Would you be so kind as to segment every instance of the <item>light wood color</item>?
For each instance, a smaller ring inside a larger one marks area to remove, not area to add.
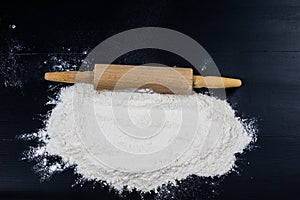
[[[242,81],[239,79],[229,78],[213,76],[204,76],[206,77],[200,76],[193,76],[193,88],[216,88],[214,89],[221,88],[228,88],[239,87],[242,85]]]
[[[71,83],[77,83],[75,82],[84,83],[93,83],[94,75],[93,71],[86,71],[82,72],[78,71],[66,71],[62,72],[47,72],[44,77],[46,81],[47,80],[56,82]]]
[[[240,79],[211,76],[193,76],[193,70],[190,68],[179,68],[148,66],[118,65],[110,64],[111,65],[101,64],[96,64],[94,70],[95,71],[87,71],[83,72],[79,71],[51,72],[45,73],[45,80],[58,82],[73,83],[79,82],[84,83],[89,83],[93,84],[96,90],[111,90],[126,89],[130,90],[143,89],[149,88],[158,93],[191,94],[194,87],[195,88],[223,88],[240,87],[242,83]]]
[[[101,90],[105,89],[109,90],[118,89],[144,89],[149,88],[158,93],[169,93],[188,94],[192,94],[193,77],[193,73],[192,69],[188,68],[173,68],[165,67],[143,66],[136,66],[110,65],[96,64],[94,70],[94,86],[96,90]]]

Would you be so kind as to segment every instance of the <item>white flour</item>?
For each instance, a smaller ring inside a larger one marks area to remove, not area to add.
[[[42,157],[50,155],[59,155],[67,166],[75,165],[77,173],[81,174],[85,179],[100,180],[105,181],[120,190],[126,185],[131,189],[136,188],[143,191],[148,191],[168,182],[182,179],[191,174],[202,176],[218,176],[229,172],[234,166],[236,153],[242,152],[254,138],[254,131],[235,116],[234,111],[227,102],[203,94],[194,94],[189,96],[140,93],[113,92],[109,91],[98,92],[94,91],[93,86],[85,84],[76,84],[76,85],[62,89],[59,99],[46,124],[46,128],[40,131],[37,137],[47,144],[33,150],[32,157]],[[45,158],[41,166],[52,172],[63,170],[65,167],[57,163],[47,167],[47,159]]]

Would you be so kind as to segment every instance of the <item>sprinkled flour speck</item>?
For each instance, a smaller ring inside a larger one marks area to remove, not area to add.
[[[16,25],[14,24],[10,25],[9,24],[9,28],[14,29],[16,28]]]
[[[221,176],[233,169],[236,159],[235,154],[243,152],[254,139],[255,130],[252,123],[248,123],[236,117],[234,111],[227,102],[210,96],[196,93],[188,96],[180,95],[165,95],[142,91],[138,93],[103,91],[95,91],[92,85],[84,84],[76,84],[70,87],[62,88],[55,106],[47,119],[45,128],[37,133],[29,134],[23,137],[37,137],[41,143],[28,157],[33,158],[40,158],[41,162],[40,168],[44,167],[50,175],[56,171],[60,171],[71,166],[75,166],[75,171],[87,180],[104,181],[120,191],[126,185],[129,190],[135,188],[142,191],[149,191],[169,182],[174,183],[176,179],[181,180],[192,174],[205,177]],[[49,156],[61,157],[61,161],[56,161],[47,168]]]

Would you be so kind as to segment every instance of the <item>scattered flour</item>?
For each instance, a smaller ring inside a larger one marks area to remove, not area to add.
[[[92,85],[84,84],[76,84],[61,90],[58,102],[46,122],[46,127],[35,135],[45,144],[33,150],[30,156],[33,158],[54,155],[61,157],[63,165],[55,163],[47,169],[51,172],[60,171],[65,167],[76,166],[76,173],[82,174],[83,179],[105,181],[117,189],[122,190],[123,186],[127,185],[129,189],[137,188],[142,191],[148,191],[166,183],[186,178],[190,174],[207,177],[212,176],[220,176],[232,170],[236,161],[235,153],[241,153],[254,139],[254,130],[248,125],[235,116],[234,111],[227,102],[202,94],[195,94],[187,96],[179,95],[167,95],[143,93],[114,92],[108,91],[96,92]],[[42,159],[41,168],[47,165],[47,159]]]

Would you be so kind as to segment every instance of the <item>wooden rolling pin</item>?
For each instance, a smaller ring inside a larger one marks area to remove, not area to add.
[[[49,72],[45,73],[45,80],[68,83],[89,83],[94,84],[94,88],[97,90],[131,89],[151,89],[155,92],[159,93],[191,94],[194,88],[223,88],[240,87],[242,83],[240,79],[227,78],[214,76],[194,76],[192,68],[180,68],[148,66],[117,65],[113,64],[107,65],[108,64],[96,64],[93,71],[82,71]]]

